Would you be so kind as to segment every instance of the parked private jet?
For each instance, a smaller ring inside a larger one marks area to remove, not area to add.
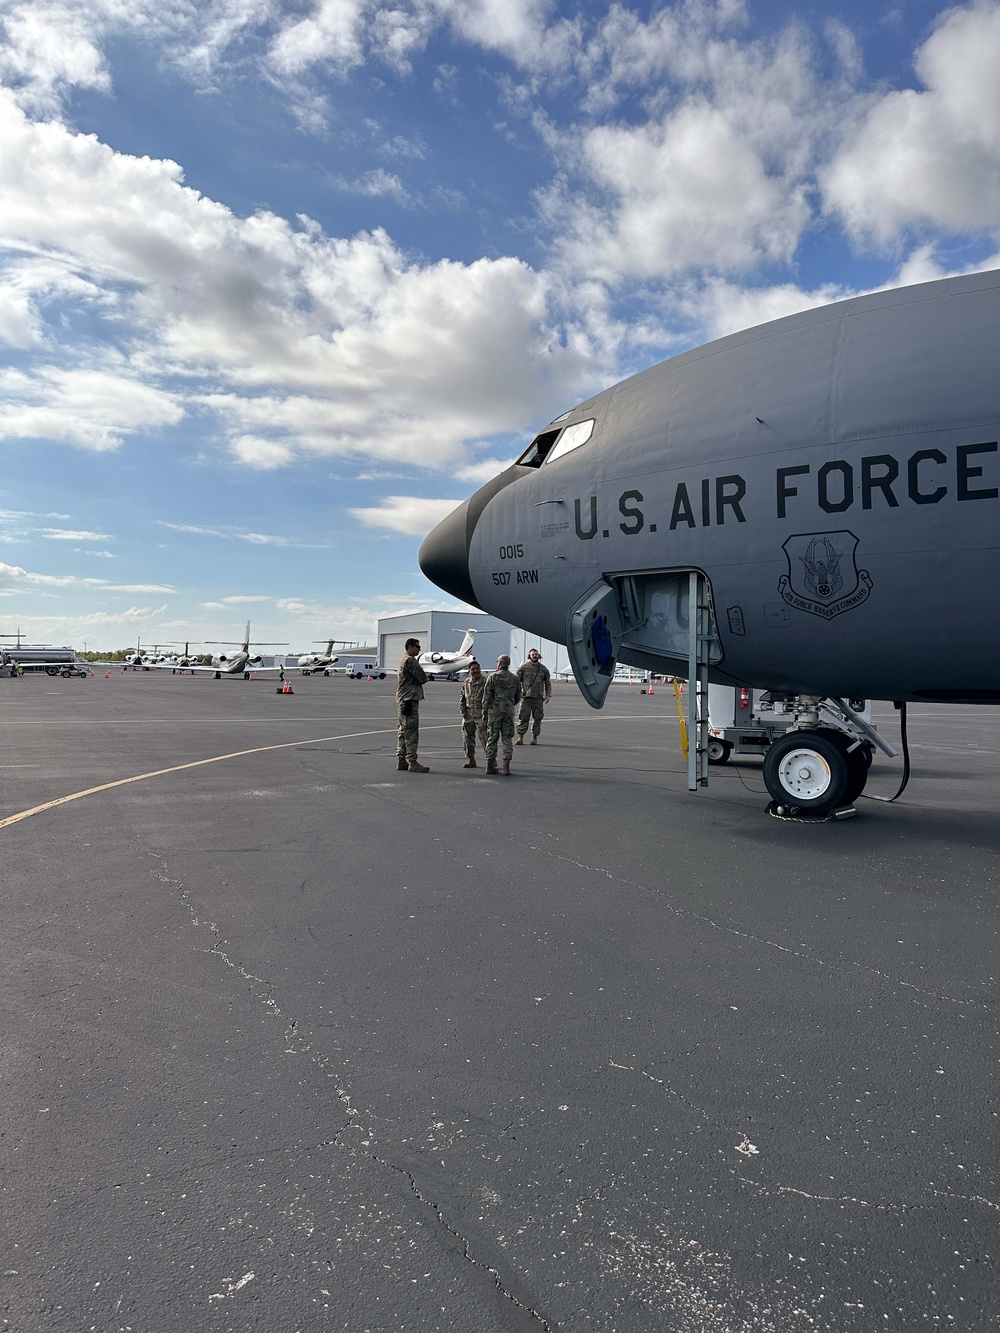
[[[175,669],[181,669],[188,670],[196,666],[204,664],[204,655],[190,653],[190,641],[186,641],[183,653],[175,653],[163,658],[161,663],[156,665],[165,665]]]
[[[262,660],[260,654],[251,654],[250,625],[248,620],[245,629],[245,634],[242,643],[232,643],[240,648],[238,653],[213,655],[211,664],[205,665],[200,664],[188,666],[185,670],[195,673],[211,672],[217,680],[225,676],[241,676],[245,679],[250,679],[251,675],[266,672],[278,672],[283,669],[279,666],[265,668],[260,665]],[[153,665],[160,669],[176,669],[176,665],[169,662],[160,662]],[[260,642],[252,646],[283,646],[285,645]],[[228,641],[205,641],[214,644],[221,644]]]
[[[474,657],[472,650],[477,630],[468,628],[457,653],[432,652],[428,651],[419,655],[418,662],[429,679],[437,679],[458,680],[461,673],[466,672]]]
[[[161,664],[167,661],[167,656],[162,649],[171,645],[155,644],[145,650],[141,649],[141,641],[137,641],[137,646],[135,651],[126,655],[123,660],[124,664],[137,669],[147,669]]]
[[[327,642],[325,652],[303,654],[298,657],[298,667],[304,675],[322,671],[324,675],[329,676],[331,668],[337,664],[339,658],[333,651],[335,643],[346,644],[347,641],[338,641],[331,638]]]

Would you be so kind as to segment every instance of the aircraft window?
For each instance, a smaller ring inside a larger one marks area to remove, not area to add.
[[[561,432],[557,429],[547,431],[537,436],[530,446],[517,461],[519,466],[540,467]]]
[[[551,462],[586,443],[591,437],[595,423],[593,419],[576,423],[564,429],[557,445],[548,452],[547,461]]]
[[[554,419],[550,424],[552,425],[556,425],[565,421],[572,413],[573,409],[570,409]]]

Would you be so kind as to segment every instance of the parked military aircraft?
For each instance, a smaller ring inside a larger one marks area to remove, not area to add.
[[[242,643],[233,642],[231,646],[239,646],[239,651],[234,654],[213,655],[210,665],[188,665],[185,670],[195,673],[211,672],[217,680],[225,676],[241,676],[245,679],[249,679],[251,675],[264,672],[277,672],[283,669],[277,666],[265,668],[260,665],[262,660],[260,654],[251,654],[250,621],[245,626],[245,634]],[[159,669],[177,670],[177,664],[165,661],[153,664]],[[282,646],[284,645],[259,643],[253,646]],[[205,641],[209,643],[220,644],[228,641]]]
[[[474,657],[472,650],[477,630],[467,629],[459,650],[455,653],[447,653],[438,651],[421,653],[418,658],[418,662],[429,679],[438,679],[457,680],[462,672],[466,672]]]
[[[888,750],[847,699],[1000,703],[1000,620],[992,594],[1000,582],[1000,272],[992,271],[865,296],[775,321],[688,351],[598,394],[550,423],[516,462],[449,515],[423,542],[419,563],[429,578],[456,597],[544,637],[566,643],[577,683],[592,706],[601,707],[618,661],[690,679],[689,708],[703,702],[691,752],[690,787],[707,782],[707,681],[759,687],[793,726],[767,752],[763,774],[777,812],[835,813],[862,793],[874,745]]]

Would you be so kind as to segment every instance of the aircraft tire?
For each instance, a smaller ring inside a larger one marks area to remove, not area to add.
[[[328,678],[330,674],[329,670],[324,670],[323,673],[324,678]]]
[[[731,747],[727,742],[714,738],[710,738],[707,747],[708,764],[720,766],[728,762],[731,754]]]
[[[836,740],[836,732],[795,730],[772,744],[764,758],[763,776],[768,792],[778,805],[811,814],[824,814],[844,804],[851,774],[847,756]]]
[[[873,760],[874,750],[870,745],[863,744],[853,751],[847,752],[851,742],[850,738],[842,733],[836,733],[837,744],[844,752],[849,772],[847,787],[844,796],[845,802],[852,803],[859,798],[865,788],[869,771]]]
[[[221,679],[221,672],[217,671],[214,676],[214,679],[219,680]]]

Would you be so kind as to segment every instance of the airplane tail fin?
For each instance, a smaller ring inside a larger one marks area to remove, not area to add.
[[[242,645],[242,649],[244,653],[249,653],[250,641],[250,622],[249,619],[246,623],[244,641]]]
[[[459,649],[459,654],[464,655],[470,652],[472,648],[477,631],[471,628],[466,630],[464,639]]]

